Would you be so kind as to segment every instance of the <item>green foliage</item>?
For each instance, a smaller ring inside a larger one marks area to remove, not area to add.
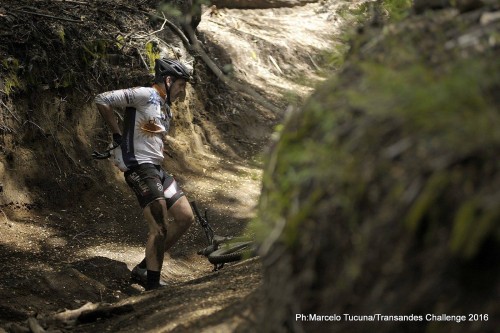
[[[116,38],[116,47],[119,49],[121,49],[126,45],[126,41],[124,37],[120,35],[119,34]]]
[[[408,16],[413,4],[413,0],[378,0],[376,1],[366,2],[357,7],[352,10],[346,12],[354,16],[359,25],[365,22],[367,18],[371,18],[377,15],[381,15],[388,16],[389,22],[397,22],[402,20]]]
[[[24,83],[20,80],[16,73],[11,71],[5,76],[4,81],[4,91],[6,95],[10,95],[13,91],[17,90],[21,90],[21,91],[25,89]]]
[[[384,20],[389,23],[401,21],[409,15],[412,7],[412,0],[379,0],[379,1],[363,3],[359,5],[353,5],[345,4],[339,7],[337,14],[346,21],[352,22],[344,32],[339,36],[337,46],[326,56],[328,66],[334,69],[340,68],[344,65],[345,57],[350,48],[350,44],[355,37],[357,28],[364,25],[368,21],[373,20],[375,16],[382,16]]]
[[[439,172],[434,174],[433,174],[427,182],[424,189],[410,208],[406,216],[406,220],[404,221],[412,231],[416,231],[424,218],[432,208],[433,206],[438,205],[440,196],[443,194],[450,181],[448,174],[445,172]]]
[[[145,48],[147,59],[149,61],[149,65],[150,71],[152,74],[154,72],[155,60],[160,58],[160,51],[156,42],[151,41],[146,43]]]
[[[383,0],[382,5],[384,9],[388,14],[391,21],[400,21],[408,16],[412,7],[413,0]]]
[[[299,96],[297,92],[293,90],[287,90],[282,94],[284,94],[284,98],[288,105],[299,105],[302,100],[301,101],[301,96]]]
[[[182,15],[181,11],[180,10],[177,6],[173,5],[168,2],[163,1],[159,3],[158,10],[172,17],[181,17]]]
[[[500,246],[500,159],[500,119],[498,90],[500,86],[499,49],[491,42],[499,24],[483,30],[478,22],[479,13],[451,14],[447,11],[434,11],[381,27],[376,19],[352,39],[348,60],[337,76],[325,82],[311,97],[301,111],[294,114],[285,122],[267,162],[263,177],[263,188],[256,225],[263,225],[256,235],[262,239],[269,298],[276,304],[286,297],[271,294],[273,289],[287,290],[286,282],[291,280],[287,306],[299,302],[310,313],[333,312],[347,308],[362,311],[380,311],[380,299],[384,297],[383,308],[390,312],[415,313],[426,307],[437,313],[463,312],[472,306],[484,314],[496,303],[490,287],[497,282],[499,269],[493,264]],[[432,325],[431,331],[447,330],[448,326]]]
[[[83,51],[81,55],[82,59],[87,65],[96,59],[107,57],[108,52],[108,41],[99,39],[95,39],[97,40],[88,41],[82,44]]]
[[[57,31],[58,36],[64,46],[65,42],[65,31],[63,25],[62,27],[61,25]]]
[[[498,228],[497,224],[500,217],[500,209],[493,207],[483,207],[486,197],[481,200],[476,196],[464,203],[457,212],[453,225],[450,243],[450,247],[452,251],[466,258],[469,258],[476,254],[483,241],[488,235],[492,231]]]
[[[345,222],[349,228],[357,228],[363,219],[363,209],[373,206],[380,210],[376,213],[385,218],[401,210],[399,219],[414,231],[421,229],[423,223],[432,223],[435,227],[453,219],[450,248],[454,253],[468,258],[475,254],[486,237],[499,228],[494,222],[499,216],[498,209],[486,204],[489,195],[468,190],[470,183],[469,168],[456,166],[457,162],[475,155],[486,169],[494,170],[500,165],[488,154],[480,158],[486,147],[500,147],[500,115],[489,93],[500,81],[500,65],[492,57],[451,62],[440,67],[439,71],[418,62],[403,67],[382,65],[367,60],[356,65],[356,76],[330,80],[313,95],[304,108],[304,112],[293,115],[285,125],[263,177],[265,189],[261,199],[260,219],[270,224],[266,227],[259,227],[262,238],[276,227],[276,221],[287,220],[281,240],[290,246],[297,246],[301,231],[316,220],[315,209],[320,205],[329,205],[333,214]],[[416,177],[428,174],[422,181],[421,190],[409,206],[402,198]],[[406,160],[417,165],[398,165],[388,157],[394,146],[409,142],[401,151]],[[451,201],[454,193],[462,193],[465,204],[456,212]]]
[[[336,70],[340,68],[344,65],[345,59],[345,57],[350,48],[347,42],[345,41],[342,43],[340,43],[332,50],[325,56],[326,60],[326,63],[328,67],[334,70]]]
[[[200,6],[204,5],[209,6],[211,5],[211,0],[194,0],[193,3],[193,7]]]
[[[13,92],[17,90],[22,91],[26,89],[25,83],[19,76],[20,65],[19,60],[11,57],[2,60],[2,66],[4,70],[5,74],[4,74],[2,79],[3,83],[3,91],[6,95],[10,95]]]
[[[171,0],[164,0],[159,3],[158,8],[159,11],[164,13],[169,16],[177,18],[181,18],[182,16],[187,14],[194,15],[201,15],[200,11],[202,5],[210,5],[212,1],[208,0],[193,0],[193,3],[187,12],[188,7],[181,11],[182,4],[177,5]]]
[[[456,63],[438,72],[418,64],[402,69],[395,69],[377,64],[366,63],[362,65],[365,75],[360,84],[367,90],[352,90],[348,92],[353,107],[363,109],[370,109],[371,113],[378,116],[400,118],[408,129],[414,131],[419,130],[420,136],[427,135],[427,140],[422,148],[431,149],[449,149],[458,154],[465,154],[470,150],[493,139],[500,140],[500,135],[495,129],[495,123],[490,120],[498,121],[498,112],[482,92],[490,83],[490,79],[495,79],[494,75],[485,75],[488,70],[484,63],[471,60]],[[463,141],[464,136],[470,138],[467,142]],[[482,113],[483,117],[478,117],[478,112]],[[443,140],[433,140],[435,137]]]

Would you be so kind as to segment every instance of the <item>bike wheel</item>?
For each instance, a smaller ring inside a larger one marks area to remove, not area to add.
[[[257,255],[256,247],[253,241],[248,241],[244,242],[237,242],[226,244],[221,247],[217,250],[213,252],[208,255],[208,259],[210,263],[215,264],[229,263],[230,262],[239,261],[245,258],[253,257]]]

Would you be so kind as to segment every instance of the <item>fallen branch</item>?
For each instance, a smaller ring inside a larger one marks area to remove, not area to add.
[[[77,320],[81,323],[87,323],[94,322],[98,320],[112,317],[116,315],[120,315],[134,311],[134,307],[130,304],[126,304],[122,305],[106,305],[100,306],[95,309],[89,311],[85,311],[80,314]]]
[[[193,44],[192,46],[188,39],[185,35],[175,24],[171,22],[167,19],[165,19],[165,22],[174,33],[180,37],[183,43],[187,48],[191,50],[193,49]],[[160,17],[155,15],[156,18],[160,18]]]
[[[33,317],[30,317],[28,320],[28,325],[32,333],[45,333],[46,331],[39,323],[37,319]]]
[[[144,58],[142,54],[138,48],[136,48],[137,51],[145,67],[148,71],[150,70],[149,66]]]
[[[1,207],[0,206],[0,211],[3,215],[6,221],[7,224],[9,221],[10,221],[8,217]]]
[[[283,72],[279,66],[276,60],[270,55],[269,54],[269,58],[271,62],[275,67],[282,76],[283,74]]]
[[[76,321],[81,314],[85,311],[90,311],[95,310],[98,306],[98,304],[94,304],[94,303],[89,302],[79,308],[74,310],[67,310],[63,312],[55,314],[53,317],[54,319],[65,323],[69,325],[76,323]]]
[[[19,13],[37,16],[45,17],[53,19],[59,20],[76,23],[82,23],[85,21],[81,20],[76,20],[58,17],[50,15],[38,13],[36,12],[32,12],[16,9],[12,10],[15,11]]]
[[[163,31],[167,20],[168,19],[164,18],[164,21],[162,25],[159,30],[154,31],[150,33],[144,34],[146,35],[131,36],[131,38],[136,39],[143,39],[160,32]]]
[[[64,323],[67,325],[73,325],[77,323],[87,323],[94,322],[100,319],[110,318],[110,317],[127,313],[134,311],[133,305],[129,304],[118,305],[114,305],[94,303],[89,302],[79,308],[74,310],[67,310],[63,312],[56,314],[52,316],[53,319]]]
[[[37,124],[30,120],[26,120],[22,125],[21,127],[25,127],[23,126],[27,123],[29,123],[33,125],[39,129],[42,133],[44,137],[47,137],[47,135],[44,129],[42,128]]]
[[[57,160],[57,159],[53,153],[52,154],[52,155],[55,161],[57,167],[58,167],[60,174],[62,174],[62,171]]]
[[[21,123],[21,121],[10,109],[1,99],[0,102],[5,108],[12,116],[18,123]]]
[[[0,124],[0,131],[2,131],[8,133],[16,133],[16,131],[15,131],[11,128],[5,125]]]
[[[79,1],[71,0],[51,0],[53,1],[67,3],[71,3],[85,5],[90,5],[90,3],[88,2]]]
[[[321,69],[316,63],[312,57],[308,52],[306,52],[308,56],[311,61],[311,62],[316,69],[316,70],[320,71]]]
[[[309,3],[320,2],[317,0],[212,0],[211,4],[216,6],[218,8],[248,9],[262,9],[277,8],[288,7],[303,6]]]

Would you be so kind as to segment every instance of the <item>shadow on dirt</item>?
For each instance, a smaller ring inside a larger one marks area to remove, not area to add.
[[[75,262],[71,264],[72,267],[89,278],[99,282],[102,285],[108,290],[119,290],[120,292],[129,296],[139,294],[140,290],[131,286],[133,282],[130,279],[131,272],[128,268],[126,263],[99,256]]]
[[[130,278],[130,272],[125,263],[103,257],[95,257],[84,260],[74,262],[58,269],[51,270],[43,269],[21,269],[17,272],[4,275],[1,282],[3,303],[0,309],[0,323],[15,321],[22,321],[37,314],[42,308],[44,312],[57,312],[64,308],[72,309],[77,308],[88,302],[113,303],[130,296],[140,294],[142,290],[134,286]],[[25,303],[24,307],[18,306]],[[34,262],[37,258],[32,258]]]
[[[127,208],[118,215],[118,208],[104,204],[91,210],[73,205],[72,211],[65,209],[39,215],[32,214],[25,216],[7,211],[6,233],[11,228],[14,235],[27,229],[36,236],[24,240],[24,246],[0,244],[0,258],[4,271],[0,279],[0,298],[2,302],[0,310],[0,325],[10,322],[21,322],[40,313],[56,313],[66,309],[77,309],[88,302],[97,303],[115,303],[131,296],[140,294],[144,289],[130,280],[130,267],[141,259],[147,232],[143,219],[128,192],[117,192],[115,196],[123,198],[131,207]],[[167,277],[173,277],[172,283],[182,280],[191,281],[191,285],[215,279],[217,275],[208,275],[196,280],[201,275],[210,272],[211,266],[208,261],[199,270],[194,270],[191,261],[197,250],[206,247],[206,240],[201,227],[194,223],[178,244],[171,249],[165,273]],[[229,197],[222,193],[210,194],[213,201],[203,198],[197,201],[202,209],[207,208],[210,221],[217,234],[234,236],[242,233],[249,219],[235,217],[232,211],[241,205],[237,197]],[[123,253],[123,260],[120,256],[123,249],[136,249],[137,257],[131,257],[129,253]],[[117,221],[115,216],[120,216],[128,221]],[[214,177],[209,182],[223,182]],[[196,190],[189,196],[194,198]],[[205,258],[200,258],[198,262],[204,262]]]
[[[257,306],[260,293],[255,290],[260,281],[261,272],[259,261],[257,258],[231,265],[221,271],[211,273],[201,278],[171,286],[143,294],[107,308],[105,313],[110,313],[114,310],[132,306],[132,311],[119,315],[106,317],[102,321],[97,314],[93,322],[79,323],[71,330],[75,332],[100,332],[104,330],[126,332],[132,332],[153,331],[161,327],[162,331],[185,332],[190,331],[194,332],[199,331],[201,327],[207,327],[228,324],[235,327],[244,320],[251,321],[251,315],[248,309]],[[197,301],[203,304],[202,308],[192,307]],[[228,311],[237,317],[227,316]],[[221,331],[215,328],[211,331]]]

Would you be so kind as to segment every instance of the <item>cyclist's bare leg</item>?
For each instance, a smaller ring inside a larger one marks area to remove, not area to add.
[[[159,199],[154,201],[144,208],[144,215],[148,223],[149,231],[146,246],[146,259],[147,269],[153,271],[161,271],[164,257],[165,247],[165,243],[170,232],[167,232],[167,209],[165,199]]]
[[[170,221],[168,225],[168,231],[165,244],[165,252],[172,247],[187,230],[194,221],[194,216],[189,202],[185,196],[180,197],[168,211],[172,218],[173,216],[173,221]]]

